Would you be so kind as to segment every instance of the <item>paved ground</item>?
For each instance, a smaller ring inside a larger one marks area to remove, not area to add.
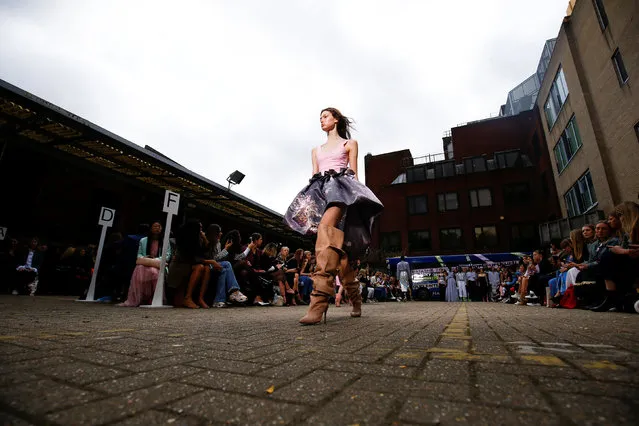
[[[349,319],[348,308],[330,308],[327,326],[303,327],[296,325],[305,308],[236,308],[224,310],[147,310],[83,304],[52,297],[0,296],[0,417],[6,425],[91,424],[144,425],[161,424],[190,425],[235,423],[240,424],[386,425],[401,424],[563,424],[639,424],[639,315],[571,311],[497,304],[423,302],[366,304],[362,319]]]

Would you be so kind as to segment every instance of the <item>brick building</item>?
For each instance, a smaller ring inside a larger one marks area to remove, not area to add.
[[[378,196],[385,206],[384,212],[375,225],[374,242],[388,256],[402,253],[407,255],[498,252],[533,249],[538,242],[537,227],[539,223],[555,218],[560,214],[552,176],[551,161],[545,146],[539,111],[535,108],[515,115],[482,120],[454,128],[444,138],[444,153],[414,159],[409,149],[374,156],[367,155],[365,161],[366,183]]]
[[[543,130],[549,153],[553,159],[552,168],[563,217],[571,218],[597,211],[610,212],[616,203],[626,200],[636,201],[639,193],[639,179],[637,171],[639,160],[639,87],[635,88],[639,75],[639,4],[636,0],[594,1],[572,1],[568,16],[563,20],[550,62],[537,99],[538,108],[542,111]],[[542,234],[553,237],[552,229],[542,228]],[[579,222],[573,219],[569,219],[566,231]]]

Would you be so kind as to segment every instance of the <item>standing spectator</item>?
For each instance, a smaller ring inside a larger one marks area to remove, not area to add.
[[[439,298],[439,300],[443,302],[446,301],[446,297],[447,278],[445,270],[443,268],[439,270],[438,276]]]
[[[485,302],[488,302],[488,296],[489,290],[488,277],[483,268],[480,268],[479,272],[477,275],[477,286],[479,294],[478,293],[478,298]]]
[[[410,287],[412,278],[410,265],[405,259],[405,255],[401,255],[400,261],[397,265],[396,276],[399,282],[403,296],[404,300],[413,295],[410,295]]]
[[[487,272],[488,277],[488,281],[490,286],[490,300],[494,300],[498,293],[498,289],[500,284],[500,274],[498,270],[497,266],[492,266],[488,273]]]
[[[466,280],[467,280],[466,284],[468,291],[468,295],[471,301],[477,301],[479,297],[478,296],[478,291],[476,283],[477,278],[477,274],[471,265],[466,272]]]
[[[455,275],[452,271],[449,275],[449,273],[445,272],[445,276],[447,283],[445,297],[446,302],[456,302],[459,300],[458,293],[457,284],[455,279]]]
[[[460,301],[468,301],[467,283],[467,270],[464,266],[461,271],[455,273],[459,297]]]

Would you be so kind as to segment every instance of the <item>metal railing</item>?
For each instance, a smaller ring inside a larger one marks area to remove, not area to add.
[[[604,212],[601,210],[594,210],[594,211],[580,215],[539,224],[539,233],[541,244],[547,244],[554,240],[568,238],[571,230],[583,227],[584,225],[589,223],[594,224],[605,218]]]
[[[432,163],[440,161],[443,161],[447,159],[445,153],[437,153],[435,154],[430,154],[423,156],[410,158],[406,158],[402,159],[402,167],[408,167],[425,164]]]

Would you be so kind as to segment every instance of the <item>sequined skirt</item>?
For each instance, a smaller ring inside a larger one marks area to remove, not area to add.
[[[311,178],[309,185],[299,192],[289,207],[284,217],[284,221],[292,230],[305,235],[316,234],[319,223],[327,207],[334,205],[345,206],[345,213],[338,227],[343,230],[345,234],[344,248],[352,257],[364,253],[371,243],[371,233],[374,220],[383,210],[383,206],[381,202],[369,188],[355,179],[353,170],[343,169],[339,172],[331,170],[322,174],[318,173]]]

